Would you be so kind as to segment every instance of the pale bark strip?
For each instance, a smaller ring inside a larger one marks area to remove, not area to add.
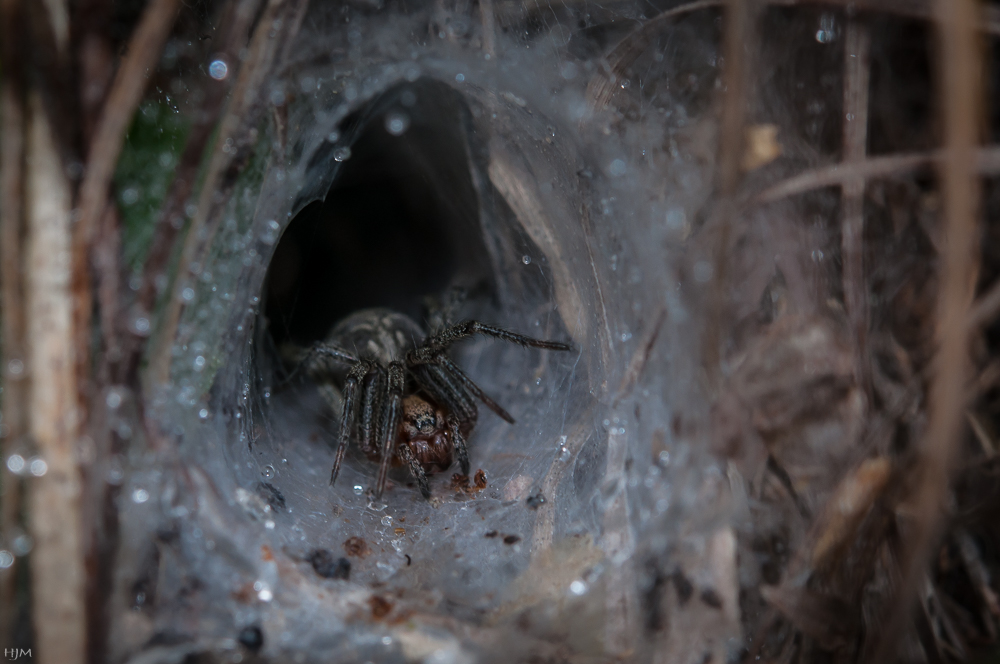
[[[71,191],[54,139],[53,128],[37,93],[30,98],[27,140],[27,178],[28,259],[27,286],[29,355],[32,374],[29,408],[31,415],[30,430],[42,458],[48,465],[47,474],[31,480],[30,511],[35,545],[32,557],[33,612],[38,661],[44,664],[83,664],[85,651],[84,575],[82,551],[80,509],[81,481],[74,453],[77,419],[72,318],[73,306],[70,291],[70,223]]]
[[[139,24],[130,38],[128,52],[117,72],[99,120],[94,139],[90,147],[84,178],[80,188],[79,203],[80,217],[74,233],[73,256],[74,325],[76,332],[76,362],[80,378],[85,379],[90,364],[88,356],[93,302],[90,270],[91,248],[108,203],[109,188],[124,142],[126,133],[146,88],[178,11],[180,0],[152,0],[145,9]]]
[[[900,633],[911,615],[910,611],[940,537],[953,464],[960,441],[967,377],[970,372],[968,352],[968,316],[973,297],[979,262],[976,235],[980,188],[975,166],[978,122],[981,112],[981,47],[974,29],[980,16],[978,3],[973,0],[938,0],[937,5],[943,61],[939,74],[940,103],[943,110],[946,144],[940,175],[943,193],[946,238],[936,310],[936,338],[938,345],[929,397],[929,424],[922,446],[916,494],[912,499],[916,520],[902,549],[907,554],[901,565],[901,580],[887,625],[870,660],[874,662],[890,661]]]
[[[22,256],[23,242],[24,109],[9,75],[2,82],[0,89],[0,317],[2,321],[2,348],[0,354],[3,392],[2,397],[2,463],[6,460],[23,440],[28,428],[27,393],[28,389]],[[18,525],[21,506],[22,481],[12,473],[6,473],[2,479],[3,493],[0,497],[0,527],[6,541],[10,541],[11,532]],[[12,631],[16,614],[14,581],[17,570],[16,565],[0,575],[0,644],[12,643]],[[0,20],[11,20],[10,12],[0,12]]]
[[[855,378],[858,385],[870,396],[870,386],[867,341],[869,318],[866,280],[864,266],[864,203],[865,181],[862,177],[845,181],[842,192],[842,251],[844,300],[855,347]],[[843,160],[849,162],[863,160],[866,155],[869,95],[871,38],[868,26],[855,17],[848,21],[845,44],[844,104],[843,123]]]

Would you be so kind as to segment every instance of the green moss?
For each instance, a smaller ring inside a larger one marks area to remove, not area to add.
[[[160,210],[171,184],[180,155],[184,147],[189,126],[185,118],[163,102],[146,102],[137,112],[127,136],[115,175],[115,195],[122,215],[123,239],[123,261],[134,271],[139,271],[149,249]]]

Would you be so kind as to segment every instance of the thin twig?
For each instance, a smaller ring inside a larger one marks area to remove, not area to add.
[[[867,348],[868,314],[867,284],[864,267],[864,179],[852,179],[844,182],[842,196],[842,252],[844,301],[854,342],[856,383],[871,398],[871,383]],[[845,44],[843,155],[845,161],[853,162],[865,159],[867,147],[867,137],[871,40],[868,26],[859,19],[853,18],[848,21]]]
[[[130,39],[128,51],[116,75],[106,102],[89,152],[86,169],[79,196],[79,220],[74,233],[73,252],[73,287],[75,304],[76,355],[78,378],[84,382],[89,370],[89,358],[90,322],[93,299],[91,286],[90,265],[92,247],[98,225],[104,217],[110,185],[126,133],[150,79],[149,72],[154,69],[178,11],[180,0],[152,0],[144,11],[139,24]]]
[[[905,625],[939,536],[953,462],[961,431],[969,361],[967,353],[968,329],[967,321],[979,262],[975,237],[980,185],[976,176],[975,152],[980,104],[980,53],[975,31],[978,14],[975,0],[938,0],[937,6],[941,35],[943,63],[940,73],[941,104],[943,109],[946,146],[941,172],[947,240],[937,301],[936,332],[938,348],[929,398],[930,417],[918,468],[919,489],[913,499],[916,519],[906,543],[900,584],[890,605],[891,614],[869,662],[889,662]]]
[[[872,157],[859,161],[839,163],[806,171],[778,183],[751,198],[750,202],[759,204],[772,202],[792,196],[831,186],[840,186],[853,179],[871,180],[876,178],[894,176],[939,164],[944,160],[944,152],[939,150],[930,152],[890,155],[881,157]],[[976,172],[983,176],[1000,174],[1000,146],[992,145],[975,150],[973,163]]]
[[[28,225],[27,279],[28,333],[32,379],[28,411],[31,418],[30,431],[48,468],[46,474],[31,480],[30,510],[35,546],[31,557],[33,614],[39,660],[44,663],[82,664],[85,658],[84,572],[80,510],[81,481],[73,450],[77,437],[77,385],[75,377],[73,322],[73,301],[70,290],[71,268],[65,259],[71,249],[70,228],[71,193],[55,139],[55,132],[38,93],[31,94],[27,135],[26,206]]]
[[[2,458],[7,460],[21,442],[28,429],[26,329],[23,276],[24,227],[23,216],[24,139],[25,123],[22,94],[16,72],[16,27],[19,23],[18,2],[6,0],[0,4],[0,42],[4,50],[0,58],[6,67],[0,82],[0,305],[2,309],[2,350],[0,358],[3,389],[1,418]],[[0,643],[13,645],[13,631],[18,609],[15,603],[15,583],[17,562],[0,577]],[[0,502],[0,525],[4,539],[8,541],[19,521],[23,483],[14,473],[4,476],[3,498]]]

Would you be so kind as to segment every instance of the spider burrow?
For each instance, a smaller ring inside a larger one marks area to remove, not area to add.
[[[468,438],[478,418],[476,398],[510,424],[515,419],[488,396],[446,354],[454,343],[480,334],[523,346],[567,352],[573,348],[567,343],[535,339],[473,320],[452,324],[428,336],[410,317],[385,309],[367,309],[353,314],[334,327],[326,339],[305,352],[301,364],[316,383],[321,395],[334,411],[341,410],[338,445],[329,483],[335,484],[348,446],[355,440],[368,458],[379,463],[374,493],[379,499],[385,488],[389,466],[407,465],[425,499],[431,498],[428,475],[449,469],[456,455],[463,474],[469,476]]]

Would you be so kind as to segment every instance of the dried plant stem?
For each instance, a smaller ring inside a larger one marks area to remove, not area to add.
[[[479,4],[481,14],[483,34],[482,45],[483,51],[492,57],[496,55],[496,21],[493,0],[480,0]]]
[[[29,405],[31,433],[49,470],[31,482],[30,512],[35,543],[32,558],[34,624],[39,661],[45,664],[66,664],[83,663],[85,650],[84,574],[80,510],[81,482],[73,450],[78,431],[73,328],[73,303],[70,288],[70,225],[71,191],[56,144],[53,128],[37,93],[30,97],[27,139],[26,206],[28,225],[27,279],[28,331],[32,377]]]
[[[889,661],[910,612],[938,539],[949,486],[951,470],[961,428],[969,369],[967,321],[978,269],[978,257],[975,235],[979,196],[979,187],[975,166],[975,150],[980,109],[980,55],[975,29],[979,14],[975,0],[938,0],[938,17],[941,33],[943,65],[940,71],[941,104],[943,109],[946,145],[941,171],[947,241],[943,257],[936,316],[936,334],[938,345],[929,397],[930,417],[918,467],[917,493],[912,498],[916,516],[903,550],[907,554],[901,565],[901,580],[887,625],[869,662]]]
[[[842,252],[844,301],[855,346],[855,378],[858,385],[869,395],[871,390],[867,345],[869,320],[867,289],[864,266],[864,201],[865,181],[862,177],[844,181],[842,193]],[[845,44],[843,154],[844,161],[852,162],[864,159],[866,155],[869,95],[870,57],[871,40],[868,26],[855,17],[848,21]]]
[[[250,112],[261,107],[261,89],[276,59],[278,49],[284,42],[283,38],[298,27],[294,20],[282,21],[286,28],[276,31],[274,26],[279,17],[301,17],[304,0],[270,0],[252,36],[248,57],[240,69],[230,100],[230,104],[221,122],[197,204],[197,209],[191,221],[180,256],[179,269],[150,360],[148,380],[151,385],[162,385],[168,382],[172,347],[183,308],[182,291],[196,275],[191,272],[197,258],[213,239],[215,226],[206,227],[215,207],[222,180],[237,153],[249,149],[241,133],[251,126],[258,114]],[[228,139],[237,148],[224,151],[222,147]]]
[[[942,163],[945,156],[944,150],[930,152],[892,155],[880,157],[870,157],[862,160],[840,163],[805,171],[770,187],[752,198],[751,202],[759,204],[772,202],[788,197],[831,186],[841,186],[853,179],[871,180],[876,178],[898,175]],[[984,176],[1000,174],[1000,146],[993,145],[973,150],[975,171]]]
[[[78,375],[83,385],[90,367],[89,356],[90,324],[93,302],[90,271],[91,250],[99,225],[103,219],[108,202],[109,188],[129,125],[149,81],[149,73],[155,66],[178,11],[180,0],[152,0],[145,9],[139,24],[130,39],[128,53],[117,72],[98,124],[88,157],[85,175],[79,193],[79,221],[75,229],[73,247],[73,289],[75,302],[74,321],[76,333],[76,354]]]
[[[23,199],[25,117],[22,98],[14,77],[8,70],[0,81],[0,313],[2,317],[2,348],[0,354],[0,372],[2,376],[2,458],[7,459],[22,441],[28,429],[26,351],[26,329],[22,257],[24,248]],[[0,502],[0,528],[8,542],[14,528],[19,525],[23,484],[17,476],[7,473],[2,480],[3,492]],[[15,583],[17,569],[13,567],[0,576],[0,643],[11,644],[17,612],[15,604]],[[17,25],[15,3],[7,0],[0,4],[0,22],[4,44],[3,61],[9,67],[14,61],[12,43],[12,26]]]
[[[728,0],[726,5],[723,46],[725,61],[723,76],[725,91],[720,127],[718,169],[719,174],[718,187],[720,199],[714,214],[718,222],[718,234],[715,240],[714,270],[703,351],[704,365],[710,376],[717,376],[721,359],[722,326],[727,305],[729,244],[731,226],[737,214],[736,195],[741,176],[740,169],[743,153],[749,54],[755,52],[750,4],[753,0]]]

